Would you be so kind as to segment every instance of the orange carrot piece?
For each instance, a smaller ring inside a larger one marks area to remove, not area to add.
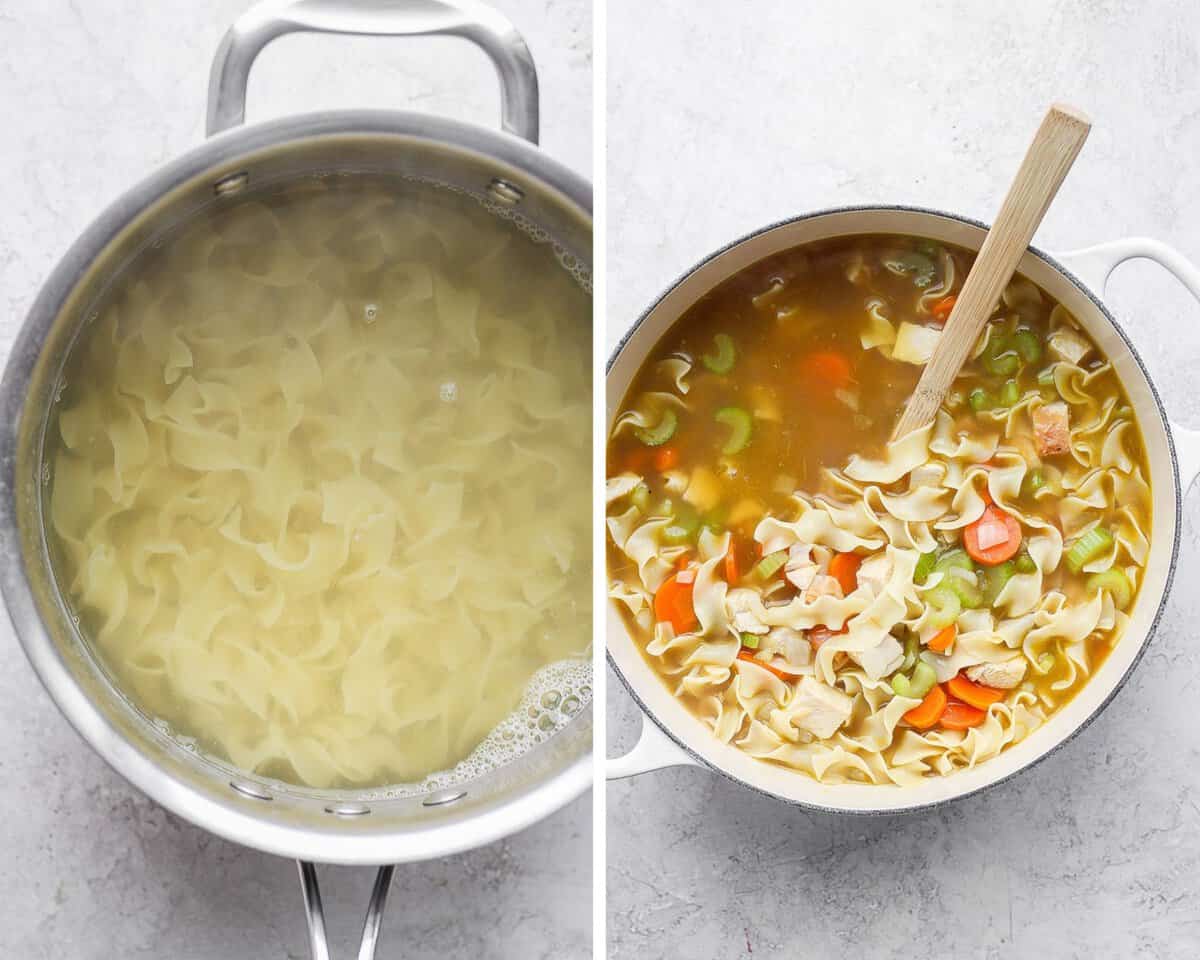
[[[790,674],[785,673],[767,663],[760,660],[756,659],[752,651],[744,648],[737,653],[737,658],[754,664],[770,672],[785,682],[795,682],[798,678]]]
[[[924,698],[921,703],[904,714],[903,719],[912,726],[918,729],[928,729],[934,726],[942,716],[948,702],[948,698],[943,688],[939,685],[935,685]]]
[[[666,579],[656,593],[654,599],[655,621],[671,623],[677,635],[688,632],[699,624],[692,605],[693,583],[679,583],[677,574]]]
[[[847,387],[851,381],[851,367],[849,361],[843,354],[832,351],[821,351],[806,355],[801,362],[801,371],[803,380],[811,382],[829,392]]]
[[[953,623],[941,630],[931,639],[927,645],[929,649],[936,653],[942,654],[949,648],[956,638],[957,634],[957,626]]]
[[[659,473],[663,473],[674,468],[678,464],[679,458],[679,452],[677,447],[668,445],[657,448],[654,453],[654,464],[655,468]]]
[[[724,572],[726,583],[732,587],[740,580],[740,572],[738,558],[738,542],[737,537],[731,534],[728,548],[724,558]]]
[[[950,694],[967,704],[978,709],[986,711],[989,706],[1004,699],[1006,692],[1002,690],[989,687],[973,682],[963,673],[959,673],[948,681],[948,686]]]
[[[964,730],[978,725],[986,719],[987,715],[985,711],[965,703],[957,701],[950,701],[946,706],[939,719],[940,724],[944,729],[953,730]]]
[[[838,581],[844,595],[848,595],[857,588],[857,571],[862,562],[862,558],[855,553],[836,553],[830,562],[828,573]]]
[[[987,566],[996,566],[1012,558],[1019,551],[1022,540],[1021,528],[1017,520],[991,503],[985,509],[980,518],[963,530],[963,546],[974,561]],[[981,531],[993,535],[1001,532],[1005,538],[998,542],[991,542],[985,547],[980,546]]]
[[[677,558],[675,562],[675,569],[678,571],[686,570],[690,562],[690,551],[683,551]]]
[[[952,294],[941,299],[934,303],[931,309],[932,316],[937,323],[944,324],[948,319],[957,300],[957,296]]]

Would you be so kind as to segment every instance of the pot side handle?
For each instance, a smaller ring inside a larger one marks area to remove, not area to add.
[[[496,68],[501,86],[501,123],[504,130],[536,144],[539,136],[539,103],[536,67],[526,44],[509,19],[479,0],[329,0],[262,0],[241,16],[225,34],[216,52],[210,74],[206,127],[208,137],[244,123],[246,94],[250,67],[265,46],[278,37],[296,32],[382,36],[450,35],[465,38],[480,47]]]
[[[310,949],[312,960],[331,960],[327,939],[322,902],[314,863],[297,860],[309,934]],[[357,955],[359,960],[374,960],[385,907],[394,870],[394,865],[380,866],[369,902]]]
[[[1167,270],[1200,302],[1200,270],[1180,252],[1163,242],[1148,237],[1129,237],[1056,255],[1059,260],[1102,299],[1110,275],[1117,266],[1131,259],[1148,259]],[[1176,455],[1182,493],[1185,495],[1200,473],[1200,432],[1171,423],[1171,431]]]
[[[618,780],[674,766],[699,766],[698,762],[672,740],[652,721],[643,715],[641,719],[641,733],[635,746],[626,755],[606,760],[606,780]]]

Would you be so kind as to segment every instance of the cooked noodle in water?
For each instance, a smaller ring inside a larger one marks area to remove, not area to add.
[[[187,224],[127,271],[75,350],[48,452],[52,465],[51,521],[59,580],[89,641],[119,686],[144,712],[242,768],[317,787],[368,786],[414,781],[460,762],[513,711],[535,672],[585,655],[590,637],[590,298],[544,243],[538,243],[473,200],[425,185],[359,179],[281,189],[212,210]]]

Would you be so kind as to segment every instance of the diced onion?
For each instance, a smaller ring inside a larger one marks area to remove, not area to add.
[[[978,548],[983,552],[993,547],[1007,542],[1009,538],[1008,530],[1005,524],[1001,522],[985,522],[978,526],[976,532]]]

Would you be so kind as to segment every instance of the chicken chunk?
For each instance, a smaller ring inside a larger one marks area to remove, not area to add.
[[[807,602],[812,603],[822,596],[829,595],[841,599],[844,595],[840,582],[834,577],[822,574],[814,577],[807,587],[805,598]]]
[[[1032,415],[1039,455],[1044,457],[1069,452],[1070,445],[1069,409],[1065,402],[1059,401],[1036,408]]]
[[[1053,333],[1049,340],[1049,346],[1052,352],[1062,360],[1077,365],[1094,349],[1089,341],[1080,334],[1069,327],[1064,326]]]
[[[806,675],[800,682],[789,708],[790,720],[793,725],[822,739],[830,737],[850,718],[853,702],[851,697]]]
[[[882,593],[885,585],[892,575],[892,562],[886,552],[880,552],[869,557],[862,562],[857,571],[857,582],[859,587],[867,587],[873,595],[877,596]]]
[[[1026,661],[1019,657],[999,663],[982,663],[966,668],[966,676],[973,682],[996,689],[1013,689],[1021,683],[1025,675],[1027,667]]]
[[[770,628],[763,620],[765,609],[758,593],[752,589],[740,588],[729,591],[726,597],[726,604],[734,628],[739,634],[746,633],[761,635],[767,634]]]

